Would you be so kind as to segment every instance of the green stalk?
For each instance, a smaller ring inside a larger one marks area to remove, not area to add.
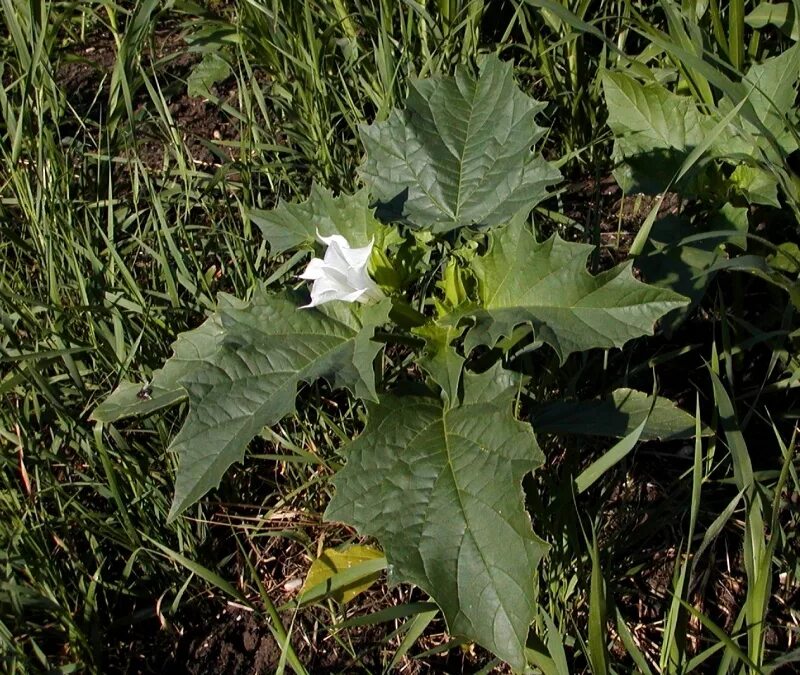
[[[337,16],[342,25],[347,36],[351,40],[355,40],[357,37],[357,31],[355,26],[349,13],[341,0],[332,0],[333,5]]]
[[[744,0],[730,0],[728,19],[729,23],[729,51],[731,63],[736,70],[741,72],[743,67],[744,61],[745,46],[744,37],[744,19],[745,13],[744,4]]]

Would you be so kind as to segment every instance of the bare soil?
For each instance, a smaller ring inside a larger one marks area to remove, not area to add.
[[[234,159],[234,151],[228,144],[238,139],[238,126],[221,110],[221,106],[204,98],[188,96],[185,81],[200,58],[186,51],[186,46],[175,30],[166,30],[153,36],[152,47],[144,52],[143,70],[156,78],[167,103],[167,110],[192,162],[203,167],[215,166],[223,158]],[[95,33],[87,38],[85,45],[73,46],[56,74],[55,80],[75,114],[75,119],[62,128],[62,135],[70,136],[87,123],[96,125],[97,131],[101,132],[112,111],[108,108],[112,76],[117,60],[117,49],[111,34]],[[139,79],[131,79],[133,109],[137,127],[135,153],[149,170],[167,169],[171,163],[164,151],[172,143],[163,137],[164,129],[150,113],[154,106],[147,88]],[[212,93],[220,100],[233,103],[236,97],[236,82],[231,77],[213,88]]]

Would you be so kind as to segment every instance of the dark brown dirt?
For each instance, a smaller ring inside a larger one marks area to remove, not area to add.
[[[252,614],[238,610],[223,610],[204,626],[196,626],[193,636],[183,638],[185,672],[189,675],[203,675],[211,672],[238,675],[275,672],[281,658],[281,649],[264,622],[254,619]],[[315,675],[327,675],[355,673],[381,673],[400,644],[398,638],[387,644],[386,636],[395,626],[380,625],[340,631],[335,635],[322,629],[318,609],[307,609],[294,616],[288,614],[283,617],[285,627],[292,626],[292,643],[298,657],[309,672]],[[457,649],[421,660],[406,657],[400,661],[399,671],[413,675],[465,675],[477,671],[492,660],[489,654],[475,646],[463,650]],[[411,653],[417,653],[446,643],[448,639],[440,623],[432,626]],[[510,673],[504,666],[490,671],[495,675]],[[306,636],[315,636],[314,644],[309,643]]]
[[[190,675],[213,673],[239,675],[276,672],[282,652],[269,627],[266,611],[257,612],[217,595],[204,594],[185,601],[173,616],[166,616],[163,608],[150,610],[148,619],[131,628],[118,630],[120,644],[110,644],[108,651],[116,656],[107,666],[107,672],[142,673],[186,673]],[[383,578],[344,607],[319,605],[283,611],[280,616],[297,656],[310,674],[317,675],[382,672],[399,647],[403,635],[392,635],[407,619],[344,629],[336,627],[345,619],[368,615],[385,608],[428,599],[422,592],[406,585],[390,588]],[[325,546],[333,546],[352,539],[351,530],[306,518],[297,510],[274,514],[265,528],[279,532],[290,528],[298,539],[276,536],[259,539],[259,547],[253,547],[253,563],[272,602],[278,607],[291,605],[297,597],[311,562],[306,546],[297,541],[325,541]],[[413,655],[445,645],[449,639],[442,619],[434,620],[398,667],[398,672],[414,675],[450,674],[465,675],[478,671],[492,661],[491,654],[473,645],[415,659]],[[229,564],[219,572],[228,580],[246,578],[249,574],[245,561],[231,551],[231,530],[253,522],[253,508],[220,505],[209,539],[213,550],[206,553],[213,559],[230,558]],[[239,587],[255,608],[262,606],[257,590],[251,585]],[[490,671],[495,675],[511,673],[504,665]]]
[[[234,159],[234,148],[225,145],[238,139],[238,127],[221,109],[219,105],[202,98],[188,96],[185,81],[199,60],[198,55],[187,52],[185,43],[175,30],[166,30],[153,36],[152,46],[142,53],[143,69],[157,78],[175,128],[181,136],[190,162],[202,167],[218,165],[221,161]],[[111,113],[108,109],[111,77],[117,60],[117,50],[112,35],[103,33],[92,33],[82,45],[72,46],[70,53],[64,55],[55,79],[75,114],[74,119],[66,121],[61,130],[64,136],[75,134],[87,123],[93,123],[99,132]],[[164,150],[173,144],[162,135],[167,133],[162,121],[150,113],[154,107],[146,88],[141,81],[133,80],[132,102],[134,113],[132,121],[137,127],[135,152],[150,171],[166,170],[172,162]],[[236,96],[235,82],[229,79],[215,87],[212,93],[221,100],[233,102]]]
[[[247,612],[222,610],[207,627],[208,634],[199,627],[189,644],[187,658],[185,665],[187,673],[191,675],[201,675],[212,672],[240,675],[275,672],[280,662],[282,651],[274,637]]]
[[[111,35],[93,34],[87,38],[84,46],[76,45],[72,52],[65,57],[55,76],[55,80],[78,116],[98,121],[105,110],[109,87],[109,79],[116,60],[116,50]]]
[[[281,659],[282,649],[272,634],[265,618],[233,603],[226,603],[220,598],[201,597],[181,609],[177,616],[161,625],[154,620],[139,628],[139,635],[128,640],[124,649],[116,649],[117,658],[108,665],[108,672],[141,673],[166,673],[246,675],[275,672]],[[399,646],[400,637],[387,640],[387,636],[404,621],[334,631],[330,629],[331,616],[320,607],[281,614],[284,625],[290,632],[292,646],[305,668],[315,675],[358,673],[381,673]],[[418,660],[406,656],[399,663],[400,672],[416,675],[450,674],[463,675],[478,671],[493,659],[485,650],[473,646],[462,649],[454,649]],[[388,590],[384,581],[359,598],[347,613],[348,618],[368,614],[388,606],[425,599],[418,591],[407,589]],[[441,621],[434,621],[412,651],[412,655],[443,645],[449,640]],[[504,666],[499,666],[490,672],[499,675],[511,672]],[[271,597],[278,600],[280,594],[272,591]]]
[[[583,240],[597,244],[599,253],[593,264],[595,271],[609,268],[626,259],[636,233],[656,202],[656,197],[641,194],[633,195],[623,195],[613,176],[609,175],[599,179],[589,178],[568,184],[559,198],[558,210],[561,214],[574,221],[584,229]],[[659,216],[679,212],[681,205],[679,195],[669,192],[664,197],[659,208]]]

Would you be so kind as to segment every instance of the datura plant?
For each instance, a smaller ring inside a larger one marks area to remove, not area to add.
[[[305,202],[249,213],[262,231],[274,259],[288,262],[289,281],[281,291],[260,289],[246,302],[221,294],[216,312],[196,329],[178,336],[173,355],[147,384],[124,382],[94,411],[94,419],[106,423],[188,401],[186,420],[169,447],[180,458],[170,516],[172,520],[215,487],[230,465],[243,460],[249,440],[294,411],[298,385],[322,378],[366,403],[366,428],[341,452],[347,463],[333,479],[335,494],[326,511],[326,519],[348,523],[383,546],[392,580],[411,582],[430,594],[441,608],[452,635],[481,644],[519,670],[525,667],[524,647],[535,610],[534,575],[549,546],[534,533],[525,505],[521,479],[544,463],[531,424],[514,417],[515,403],[525,384],[508,357],[517,349],[550,348],[562,363],[571,353],[596,348],[619,348],[632,339],[652,333],[656,320],[687,302],[672,290],[648,286],[634,278],[629,262],[592,276],[585,266],[592,247],[557,237],[537,241],[529,221],[533,209],[561,176],[533,147],[545,131],[534,122],[543,106],[516,87],[510,65],[488,56],[476,77],[469,71],[413,82],[404,108],[361,130],[367,156],[360,173],[366,186],[357,193],[335,196],[316,185]],[[394,343],[420,367],[403,369],[406,378],[383,377],[381,351]],[[304,269],[291,267],[298,250],[317,254]]]

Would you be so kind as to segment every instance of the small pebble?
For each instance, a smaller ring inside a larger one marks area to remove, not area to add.
[[[293,578],[286,581],[283,585],[283,589],[287,592],[293,592],[299,589],[302,585],[302,580],[299,578]]]

